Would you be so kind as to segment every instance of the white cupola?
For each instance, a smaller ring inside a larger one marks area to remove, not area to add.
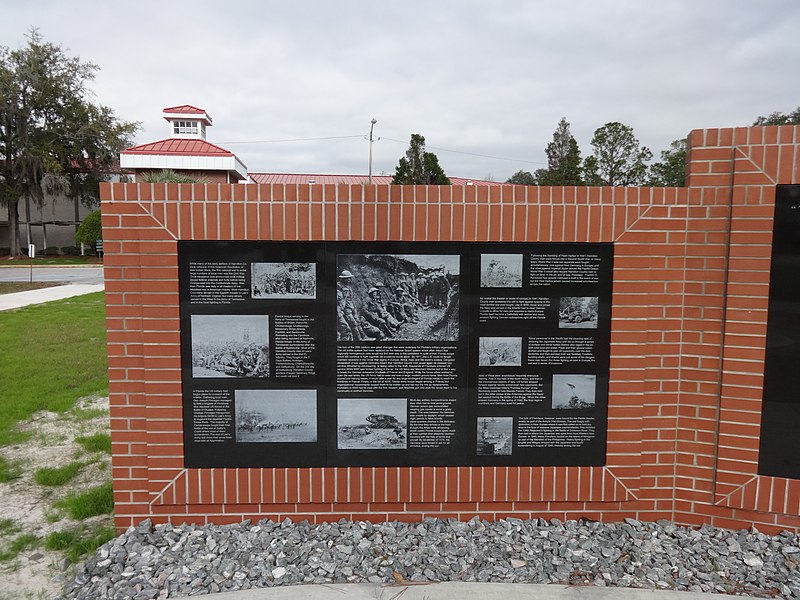
[[[183,105],[179,106],[169,107],[163,109],[162,116],[170,125],[170,138],[198,139],[206,140],[206,127],[213,125],[212,120],[205,110],[189,105]]]

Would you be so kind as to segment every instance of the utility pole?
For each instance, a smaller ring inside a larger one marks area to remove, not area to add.
[[[372,184],[372,148],[374,139],[373,138],[373,132],[374,126],[377,122],[376,118],[372,118],[371,123],[369,139],[369,157],[368,180],[369,184]]]

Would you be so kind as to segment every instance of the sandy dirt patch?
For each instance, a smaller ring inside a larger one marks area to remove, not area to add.
[[[19,533],[35,534],[41,540],[37,548],[21,552],[16,558],[0,563],[0,600],[31,598],[54,598],[62,592],[59,579],[67,573],[71,565],[65,564],[64,552],[44,550],[44,538],[51,532],[79,527],[80,523],[72,520],[59,509],[54,508],[54,503],[71,492],[80,492],[111,480],[111,456],[101,452],[88,452],[74,440],[78,437],[109,432],[108,397],[88,397],[78,401],[73,409],[64,413],[40,411],[18,428],[31,434],[29,439],[19,444],[0,448],[0,455],[21,469],[21,477],[6,483],[0,483],[0,519],[10,519],[17,531],[0,536],[0,547],[5,548]],[[65,485],[57,487],[47,487],[36,484],[34,474],[38,468],[63,466],[78,460],[83,464],[77,476]],[[88,526],[99,524],[112,524],[113,518],[110,514],[82,521]]]

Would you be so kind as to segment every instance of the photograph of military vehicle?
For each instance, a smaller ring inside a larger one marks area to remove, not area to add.
[[[596,329],[598,325],[598,297],[561,297],[559,304],[559,328],[575,328]]]
[[[377,399],[339,399],[337,411],[338,449],[405,449],[407,445],[407,399],[391,398],[379,398]]]

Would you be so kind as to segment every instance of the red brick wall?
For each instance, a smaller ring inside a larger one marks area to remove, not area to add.
[[[691,137],[689,188],[487,187],[115,184],[102,186],[106,266],[106,289],[116,523],[120,529],[149,516],[156,521],[230,522],[248,518],[418,520],[426,516],[499,518],[503,516],[650,520],[666,518],[689,524],[705,522],[728,527],[758,526],[761,530],[800,529],[800,482],[756,475],[775,183],[800,183],[800,126],[693,131]],[[177,246],[176,240],[346,240],[580,242],[615,242],[607,461],[606,467],[512,467],[184,469],[179,344]]]

